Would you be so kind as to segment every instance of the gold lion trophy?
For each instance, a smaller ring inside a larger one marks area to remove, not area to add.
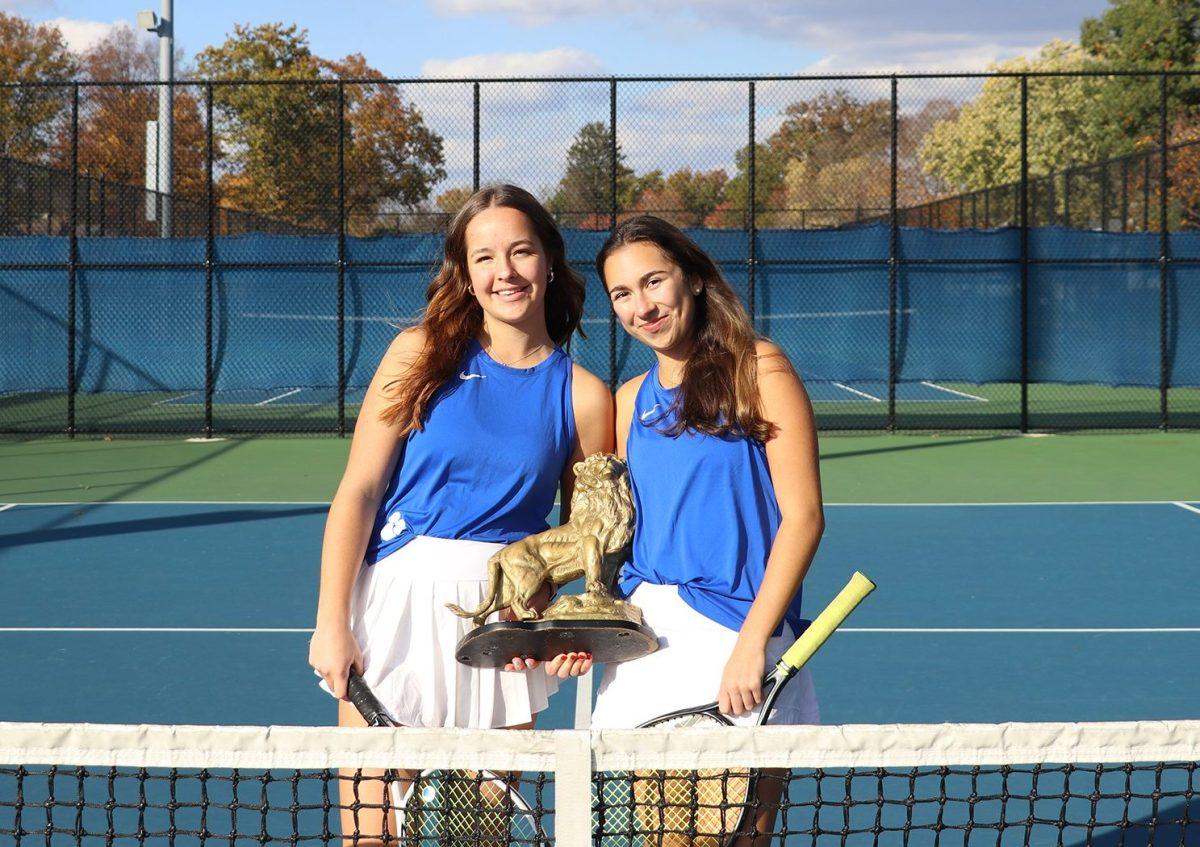
[[[635,514],[626,464],[611,454],[595,454],[574,466],[575,480],[569,522],[505,546],[488,560],[488,600],[472,612],[450,603],[448,608],[461,617],[472,617],[477,626],[457,644],[457,661],[473,667],[502,667],[515,656],[546,661],[566,652],[588,652],[596,663],[626,661],[657,650],[657,636],[643,623],[641,609],[615,597],[610,592],[633,539]],[[580,595],[562,595],[540,614],[528,604],[547,581],[556,588],[583,576],[586,590]],[[508,607],[515,620],[484,623],[489,614]]]

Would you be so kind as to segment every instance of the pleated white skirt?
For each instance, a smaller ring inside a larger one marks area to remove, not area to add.
[[[445,607],[450,602],[470,611],[483,604],[487,589],[486,562],[504,544],[419,536],[374,565],[361,567],[351,598],[351,629],[364,654],[364,679],[397,722],[414,727],[497,728],[529,723],[535,714],[547,707],[548,699],[558,688],[558,679],[547,675],[542,667],[522,672],[472,668],[457,662],[454,651],[460,639],[476,626],[470,618],[460,618]],[[499,619],[495,613],[487,622]]]
[[[739,634],[694,611],[679,595],[677,586],[641,583],[628,600],[643,611],[645,623],[653,629],[660,645],[656,652],[631,661],[606,665],[591,722],[593,728],[631,728],[669,712],[700,706],[716,700],[724,668]],[[819,708],[811,674],[803,667],[788,683],[776,702],[768,724],[819,724]],[[767,645],[767,671],[795,640],[786,623],[782,635],[770,639]],[[757,724],[761,707],[739,717],[729,716],[736,726]]]

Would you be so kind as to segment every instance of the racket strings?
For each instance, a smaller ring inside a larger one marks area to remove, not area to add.
[[[531,810],[508,781],[487,771],[438,771],[422,773],[410,788],[403,806],[402,837],[407,847],[425,847],[429,845],[490,844],[538,845],[546,841]]]
[[[691,770],[636,770],[632,772],[607,775],[600,781],[598,823],[603,833],[640,841],[647,847],[721,847],[736,830],[750,802],[751,770],[744,768]],[[667,719],[652,726],[658,729],[676,729],[700,727],[727,728],[729,724],[719,717],[704,712]]]

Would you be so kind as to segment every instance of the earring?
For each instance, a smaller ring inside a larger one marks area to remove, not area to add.
[[[694,290],[694,296],[699,296],[703,290],[702,288],[698,288]]]
[[[554,271],[552,267],[549,271],[547,278],[547,285],[553,283],[554,279]]]

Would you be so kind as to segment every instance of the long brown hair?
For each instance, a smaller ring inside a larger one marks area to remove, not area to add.
[[[676,421],[663,432],[674,437],[689,429],[715,435],[739,434],[764,442],[774,436],[776,427],[763,418],[757,375],[756,333],[743,304],[710,257],[677,227],[652,215],[640,215],[625,220],[607,239],[596,258],[596,267],[603,282],[605,261],[621,247],[640,242],[652,243],[682,270],[687,287],[701,286],[701,293],[695,297],[695,314],[692,327],[692,347],[683,369],[681,385],[675,403]]]
[[[483,326],[483,311],[477,299],[471,296],[466,250],[466,230],[470,222],[484,210],[495,207],[507,207],[522,212],[530,221],[547,255],[552,281],[547,285],[544,306],[548,334],[555,345],[563,345],[580,326],[585,292],[583,279],[567,262],[564,240],[553,219],[537,199],[527,191],[512,185],[502,184],[483,188],[471,195],[452,220],[445,236],[442,266],[425,291],[427,304],[421,323],[425,333],[424,349],[403,377],[387,385],[395,401],[382,412],[381,419],[387,424],[401,424],[401,435],[421,429],[430,403],[436,391],[452,377],[471,340],[478,336]]]

